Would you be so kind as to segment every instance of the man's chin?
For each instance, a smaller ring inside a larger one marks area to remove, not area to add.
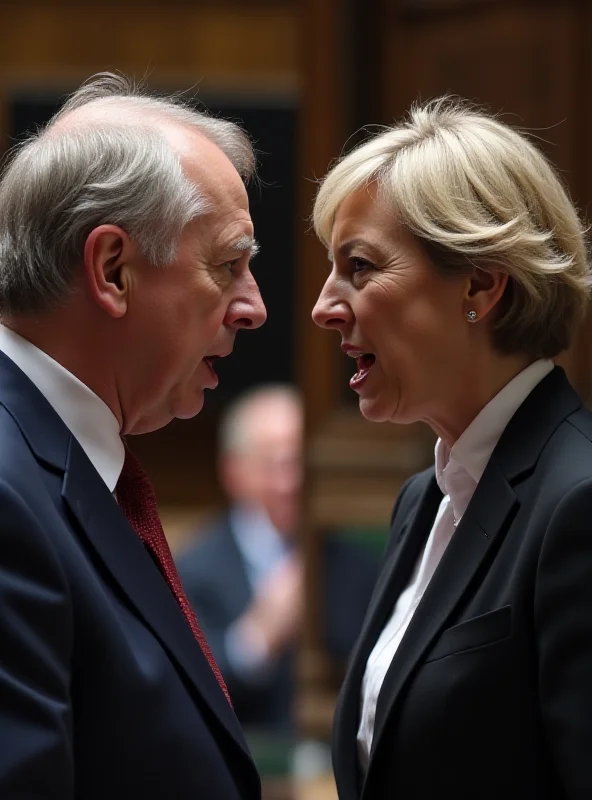
[[[199,397],[195,399],[193,403],[177,407],[174,410],[174,417],[178,419],[186,420],[194,418],[198,414],[200,413],[203,408],[204,402],[204,395],[202,391]]]
[[[139,419],[127,433],[131,435],[139,435],[156,431],[167,426],[173,419],[179,419],[186,420],[191,419],[198,415],[203,407],[203,393],[198,402],[194,402],[190,407],[189,405],[176,407],[170,412],[166,412],[152,415],[148,415]]]
[[[161,417],[157,419],[152,417],[138,420],[138,422],[130,429],[125,432],[125,435],[140,435],[150,433],[160,429],[166,426],[172,421],[173,417],[169,416],[165,420]]]

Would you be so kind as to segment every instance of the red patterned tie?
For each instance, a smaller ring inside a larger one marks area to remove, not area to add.
[[[116,488],[117,499],[131,526],[155,558],[168,585],[186,618],[195,638],[199,644],[229,702],[231,702],[227,687],[203,633],[200,628],[193,610],[185,594],[164,533],[158,512],[155,494],[149,478],[139,461],[127,447],[123,469]]]

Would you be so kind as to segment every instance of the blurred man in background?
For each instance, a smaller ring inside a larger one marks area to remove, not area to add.
[[[229,509],[204,531],[197,531],[198,542],[178,558],[180,576],[227,683],[237,715],[244,726],[291,730],[295,648],[303,616],[303,572],[297,537],[301,499],[303,420],[301,400],[293,388],[280,385],[259,387],[242,396],[227,410],[220,427],[219,477],[230,501]],[[339,662],[345,661],[360,629],[376,576],[376,563],[368,552],[337,537],[328,537],[323,549],[324,595],[320,612],[327,650]]]

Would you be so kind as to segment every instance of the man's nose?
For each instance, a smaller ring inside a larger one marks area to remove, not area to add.
[[[251,275],[247,289],[241,298],[234,300],[229,309],[228,316],[228,324],[235,329],[255,329],[261,327],[267,319],[267,312],[257,284]]]

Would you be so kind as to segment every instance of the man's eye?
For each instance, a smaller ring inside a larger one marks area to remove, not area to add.
[[[240,259],[234,259],[236,260],[232,260],[225,262],[221,265],[223,269],[230,271],[228,272],[232,272],[233,267],[238,263]]]

